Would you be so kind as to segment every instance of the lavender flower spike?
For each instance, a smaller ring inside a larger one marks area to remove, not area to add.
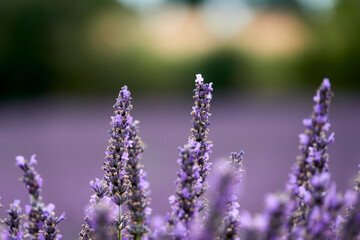
[[[127,86],[124,86],[120,92],[115,104],[113,108],[115,109],[115,114],[112,118],[111,124],[112,128],[109,132],[111,136],[110,141],[109,139],[110,145],[107,147],[105,161],[103,167],[106,173],[104,178],[109,187],[109,195],[113,201],[119,208],[119,224],[118,239],[120,240],[122,237],[121,231],[126,225],[125,219],[122,215],[122,205],[127,201],[130,191],[130,182],[125,171],[125,166],[128,159],[128,146],[131,146],[132,142],[129,138],[130,125],[132,121],[132,117],[130,115],[130,110],[132,109],[130,92],[128,91]]]
[[[305,190],[307,191],[311,188],[311,180],[314,174],[329,171],[328,166],[328,162],[329,156],[327,152],[327,148],[328,144],[334,141],[334,134],[332,134],[327,138],[325,133],[329,130],[330,124],[328,121],[328,116],[331,98],[334,96],[330,89],[330,83],[328,79],[324,79],[316,94],[313,99],[315,103],[314,109],[311,118],[305,119],[304,118],[303,123],[306,128],[305,132],[299,135],[301,155],[297,156],[297,162],[293,167],[287,187],[293,201],[298,202],[294,205],[299,205],[299,208],[292,214],[290,222],[290,230],[296,224],[300,224],[306,217],[306,204],[301,196],[301,190]]]
[[[25,159],[23,156],[16,156],[16,165],[24,172],[24,176],[21,180],[25,185],[29,193],[30,197],[30,206],[26,206],[26,213],[28,216],[30,221],[27,228],[30,235],[35,239],[38,237],[39,230],[40,230],[43,224],[43,221],[41,217],[43,213],[44,204],[41,202],[41,198],[40,194],[43,181],[40,175],[35,171],[34,165],[37,164],[37,160],[35,159],[36,155],[35,154],[31,156],[30,160]]]
[[[180,165],[180,169],[178,172],[178,177],[175,182],[177,186],[176,196],[172,196],[169,198],[172,209],[171,217],[169,220],[169,225],[173,228],[172,231],[173,237],[176,239],[183,239],[188,237],[189,231],[192,223],[194,219],[197,215],[201,206],[196,200],[198,194],[201,189],[201,180],[199,172],[200,171],[199,167],[195,161],[196,156],[200,150],[200,143],[196,143],[196,145],[186,144],[183,148],[179,148],[179,155],[178,164]]]
[[[264,215],[266,220],[265,237],[264,239],[270,240],[275,239],[281,239],[285,233],[284,224],[286,221],[287,208],[286,207],[289,199],[287,195],[283,193],[278,194],[268,194],[265,199],[266,206]]]
[[[226,211],[225,216],[223,220],[222,226],[222,230],[220,234],[220,239],[229,240],[234,240],[238,238],[238,234],[240,226],[239,211],[240,204],[237,201],[235,190],[234,192],[236,186],[233,186],[234,189],[232,194],[228,201],[228,203],[226,207]],[[237,184],[241,182],[244,171],[242,167],[243,163],[243,159],[242,155],[245,153],[242,151],[238,152],[240,153],[234,152],[231,153],[230,160],[227,164],[231,166],[235,172],[236,179],[234,184]]]
[[[106,196],[108,190],[108,186],[105,184],[104,180],[100,180],[96,177],[94,182],[94,180],[90,181],[90,185],[92,189],[93,189],[95,193],[91,196],[90,204],[90,208],[92,207],[100,201]],[[87,214],[84,219],[86,223],[82,225],[82,229],[79,235],[80,235],[80,240],[87,240],[91,239],[94,231],[95,230],[91,228],[91,223],[90,225],[91,220],[89,214]]]
[[[212,142],[207,139],[207,137],[209,130],[208,126],[210,125],[209,119],[210,113],[210,102],[212,98],[212,90],[213,92],[212,84],[214,83],[204,84],[201,73],[196,75],[194,94],[193,98],[195,102],[191,114],[193,117],[192,124],[193,122],[192,134],[189,138],[190,141],[196,142],[200,144],[200,150],[197,152],[195,161],[199,166],[200,170],[199,171],[200,176],[202,185],[200,190],[197,195],[197,198],[204,194],[207,188],[206,179],[208,177],[211,164],[207,162],[209,158],[209,153],[211,152]]]
[[[131,185],[130,189],[132,193],[128,200],[127,205],[130,212],[130,222],[127,228],[128,232],[132,235],[133,239],[141,239],[149,230],[147,226],[148,221],[148,217],[151,212],[151,208],[148,206],[150,202],[148,197],[149,191],[149,184],[146,180],[146,173],[143,166],[139,161],[141,158],[143,150],[143,144],[140,137],[138,135],[138,127],[139,121],[134,121],[130,127],[129,138],[132,144],[128,149],[129,156],[126,167],[126,173],[128,174]]]
[[[116,217],[116,212],[113,211],[117,209],[112,208],[112,204],[111,202],[106,200],[105,198],[101,200],[93,206],[92,206],[89,214],[90,214],[91,221],[90,223],[93,229],[93,235],[91,239],[96,240],[110,240],[114,239],[114,236],[116,236],[116,228],[113,223],[114,223],[114,217]]]
[[[44,211],[44,215],[43,213],[42,218],[44,222],[43,230],[41,231],[40,236],[37,240],[59,240],[63,237],[62,236],[57,228],[58,224],[65,219],[65,213],[63,213],[58,217],[55,216],[54,209],[54,205],[51,204],[50,203]]]
[[[9,230],[5,232],[6,238],[8,240],[22,240],[24,235],[20,228],[21,224],[20,225],[21,215],[21,210],[20,205],[19,207],[20,202],[19,200],[15,200],[10,206],[11,207],[8,211],[9,216],[6,220],[5,218],[5,224],[9,226]]]
[[[343,223],[341,227],[342,227],[341,232],[341,239],[346,240],[355,240],[360,239],[360,172],[359,170],[357,179],[355,180],[356,184],[354,188],[354,192],[352,193],[348,192],[349,197],[344,197],[347,205],[348,205],[347,212]]]
[[[216,194],[213,198],[210,215],[202,232],[196,240],[204,240],[213,239],[215,235],[219,239],[238,239],[239,221],[239,214],[238,210],[239,206],[234,196],[237,185],[240,182],[243,171],[242,167],[242,156],[243,152],[238,153],[232,153],[229,161],[224,164],[222,164],[223,166],[216,169],[218,171],[216,175],[218,176],[215,185]]]

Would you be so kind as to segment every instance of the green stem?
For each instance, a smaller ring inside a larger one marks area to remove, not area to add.
[[[122,211],[122,207],[123,206],[119,205],[119,223],[121,223]],[[119,227],[118,232],[118,240],[122,240],[122,237],[121,230]]]
[[[141,240],[141,239],[140,235],[136,235],[136,240]]]

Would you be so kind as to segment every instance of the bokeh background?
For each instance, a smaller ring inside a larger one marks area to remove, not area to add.
[[[151,186],[153,215],[163,215],[169,210],[167,197],[173,193],[177,167],[177,147],[183,145],[190,133],[191,123],[192,90],[196,73],[202,73],[207,82],[214,82],[210,138],[214,143],[211,161],[228,156],[231,151],[245,150],[245,175],[241,208],[254,212],[261,211],[264,193],[282,190],[298,151],[298,134],[304,131],[300,121],[312,112],[312,96],[324,77],[330,78],[335,96],[331,109],[332,130],[336,132],[336,142],[330,147],[332,176],[341,191],[352,187],[360,159],[360,79],[360,2],[355,0],[110,0],[47,1],[43,0],[1,0],[0,6],[0,193],[5,209],[1,209],[0,217],[6,217],[5,210],[14,198],[21,199],[24,205],[28,200],[25,188],[18,180],[22,172],[15,167],[15,156],[38,154],[38,169],[44,179],[43,201],[56,204],[58,213],[67,212],[67,220],[60,225],[64,239],[76,239],[81,228],[84,207],[92,193],[88,184],[91,179],[104,176],[101,168],[107,143],[112,106],[122,85],[128,85],[132,93],[134,109],[132,115],[141,121],[141,135],[147,146],[143,159]]]

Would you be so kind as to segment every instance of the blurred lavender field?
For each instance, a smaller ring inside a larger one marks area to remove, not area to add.
[[[104,173],[101,169],[108,138],[109,123],[113,104],[118,92],[114,91],[112,98],[85,99],[69,97],[51,97],[35,99],[26,101],[4,102],[0,106],[0,194],[6,209],[10,202],[17,198],[22,200],[22,207],[27,201],[27,192],[18,180],[22,172],[15,167],[15,155],[22,155],[29,157],[33,152],[37,154],[38,164],[37,169],[44,179],[43,198],[45,203],[56,203],[56,213],[66,212],[68,219],[59,225],[65,239],[76,239],[83,220],[83,211],[92,193],[88,182],[95,177],[101,178]],[[254,98],[247,97],[239,98],[234,93],[223,96],[214,95],[209,137],[214,144],[210,162],[222,157],[228,157],[231,151],[245,150],[245,163],[244,194],[240,200],[241,208],[255,212],[262,210],[264,193],[283,189],[292,165],[298,152],[298,134],[303,132],[302,119],[308,116],[312,110],[314,90],[304,93],[302,97],[279,97],[275,99],[270,97]],[[140,134],[147,146],[142,161],[148,173],[148,179],[151,185],[153,215],[164,215],[169,209],[168,198],[174,191],[174,182],[178,166],[176,162],[178,154],[177,147],[183,145],[190,133],[191,121],[190,113],[192,104],[191,92],[180,98],[142,98],[133,92],[133,116],[140,121]],[[331,131],[335,131],[336,142],[330,146],[330,165],[332,176],[341,191],[352,186],[360,159],[359,137],[360,133],[360,98],[356,96],[347,96],[334,89],[335,97],[330,112]],[[0,217],[5,217],[5,209],[1,209]]]

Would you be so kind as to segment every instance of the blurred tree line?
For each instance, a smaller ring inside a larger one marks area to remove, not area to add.
[[[310,85],[316,86],[323,77],[330,77],[333,83],[339,87],[356,91],[360,89],[360,0],[341,0],[327,18],[306,14],[298,5],[296,1],[278,0],[261,0],[253,1],[254,5],[269,8],[284,7],[301,18],[311,33],[311,40],[306,49],[294,55],[267,58],[255,57],[248,53],[225,46],[219,47],[203,54],[170,58],[140,44],[132,44],[131,40],[122,50],[113,54],[101,54],[92,47],[88,33],[90,25],[97,16],[107,11],[111,11],[130,19],[136,19],[137,13],[127,8],[116,0],[53,0],[1,0],[0,5],[0,98],[10,98],[52,93],[73,93],[106,94],[126,83],[134,90],[141,92],[150,92],[165,93],[172,89],[178,91],[190,89],[192,85],[185,83],[194,78],[195,73],[201,72],[206,76],[208,81],[213,81],[218,90],[226,91],[236,88],[241,90],[264,91],[269,87],[279,91],[292,90]],[[183,1],[195,6],[203,3],[201,0]],[[118,28],[132,29],[125,20]],[[127,38],[130,31],[124,29],[123,38]]]

